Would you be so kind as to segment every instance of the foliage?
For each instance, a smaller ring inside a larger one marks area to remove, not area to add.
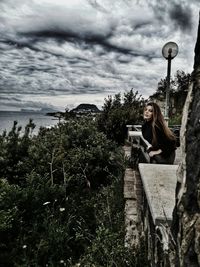
[[[172,86],[173,90],[177,92],[181,92],[188,91],[188,87],[191,80],[191,75],[188,73],[183,72],[185,71],[178,70],[175,75],[174,80],[172,80]]]
[[[126,125],[131,124],[138,124],[141,120],[142,112],[145,101],[137,91],[135,92],[131,88],[130,92],[124,93],[123,100],[121,97],[121,93],[117,94],[113,97],[109,96],[105,101],[102,112],[99,116],[97,122],[98,120],[98,126],[100,131],[104,132],[109,139],[113,140],[119,144],[123,144],[126,137],[127,131]]]
[[[81,258],[79,262],[80,266],[89,267],[93,266],[98,267],[106,266],[111,267],[123,267],[127,266],[143,267],[148,266],[147,261],[145,255],[145,250],[139,251],[131,249],[133,248],[124,247],[124,237],[125,233],[124,222],[124,213],[121,211],[124,210],[123,193],[123,181],[120,177],[115,180],[113,184],[109,187],[104,188],[98,195],[99,200],[95,205],[96,209],[97,227],[94,239],[90,246],[87,249],[85,253]]]
[[[172,121],[172,123],[179,124],[183,108],[187,94],[189,85],[191,81],[191,76],[190,74],[183,71],[178,70],[174,76],[174,77],[170,82],[170,105],[169,116]],[[162,101],[165,97],[166,87],[167,86],[166,79],[161,79],[158,84],[157,90],[154,94],[150,96],[150,99],[157,99]]]
[[[51,129],[41,128],[38,136],[32,136],[31,132],[34,126],[31,120],[23,134],[15,121],[12,131],[0,136],[0,159],[1,163],[0,178],[0,233],[1,237],[0,246],[0,262],[5,266],[73,266],[78,262],[83,266],[94,263],[98,266],[116,266],[117,261],[119,266],[136,266],[129,262],[135,262],[135,259],[128,258],[128,250],[123,247],[124,226],[123,217],[123,187],[124,157],[122,151],[102,133],[98,131],[94,121],[86,119],[70,120]],[[112,250],[111,254],[107,253]]]
[[[174,125],[181,125],[182,115],[183,114],[177,114],[173,116],[171,116],[171,118],[169,120],[169,125],[173,126]]]
[[[23,164],[24,161],[25,163],[28,158],[28,150],[31,143],[30,137],[32,133],[32,131],[35,127],[35,124],[34,124],[31,119],[25,128],[25,129],[24,133],[22,137],[20,137],[21,131],[22,130],[20,126],[18,128],[17,123],[17,121],[14,121],[12,129],[8,134],[5,131],[1,137],[0,135],[0,167],[1,165],[0,172],[0,177],[2,178],[6,178],[9,182],[14,183],[21,183],[21,177],[25,175],[27,171],[26,167],[27,166]]]
[[[191,80],[191,75],[188,73],[183,72],[185,71],[178,70],[175,74],[173,79],[171,79],[170,84],[170,89],[171,93],[178,92],[183,92],[188,90],[188,86]],[[167,84],[166,77],[165,79],[161,79],[158,83],[158,87],[157,88],[156,93],[163,94],[165,93]]]

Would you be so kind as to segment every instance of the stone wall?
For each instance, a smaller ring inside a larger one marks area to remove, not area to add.
[[[124,189],[125,211],[125,226],[126,230],[125,241],[125,246],[130,247],[138,248],[140,245],[140,238],[142,230],[141,225],[141,214],[140,212],[142,204],[142,195],[141,197],[142,189],[141,180],[139,175],[138,172],[131,167],[130,167],[125,170],[124,181]],[[124,146],[125,155],[130,161],[131,157],[131,146]]]
[[[177,201],[173,216],[172,232],[175,240],[175,245],[171,247],[170,260],[170,266],[185,267],[196,267],[200,266],[200,27],[199,25],[197,41],[195,49],[194,71],[192,75],[193,80],[190,86],[184,109],[181,130],[181,141],[182,161],[179,167],[178,176],[179,181],[177,185],[176,195]]]

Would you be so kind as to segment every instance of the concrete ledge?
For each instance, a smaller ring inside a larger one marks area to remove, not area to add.
[[[128,136],[131,137],[141,137],[142,136],[142,132],[140,131],[134,131],[130,130],[128,133]]]
[[[178,165],[151,164],[146,164],[142,163],[138,165],[144,190],[153,220],[155,225],[159,225],[166,222],[170,223],[172,220],[172,215],[175,204],[175,191],[177,180],[176,172],[177,172]]]

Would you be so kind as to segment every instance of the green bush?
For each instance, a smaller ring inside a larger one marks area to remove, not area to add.
[[[169,124],[170,126],[177,125],[181,125],[182,115],[183,114],[177,114],[172,116],[171,116],[169,120]]]
[[[123,195],[123,181],[121,176],[109,187],[103,188],[98,194],[98,202],[95,203],[95,211],[97,222],[97,226],[94,238],[91,244],[87,249],[80,260],[80,265],[85,267],[94,266],[96,267],[101,266],[125,266],[126,258],[126,253],[127,251],[124,247],[124,215],[122,211],[124,210]],[[129,263],[131,260],[129,258]]]
[[[142,121],[142,117],[143,109],[145,101],[142,97],[138,95],[138,92],[133,92],[133,88],[130,92],[124,93],[124,99],[121,98],[121,94],[117,94],[113,97],[108,97],[108,99],[105,99],[105,104],[104,104],[102,113],[99,116],[97,121],[99,130],[105,133],[108,138],[118,143],[119,144],[123,144],[127,135],[127,130],[126,125],[131,124],[137,124]]]
[[[31,136],[31,129],[35,126],[31,121],[26,128],[25,134],[21,135],[21,130],[15,121],[12,131],[0,136],[0,160],[1,164],[0,175],[0,261],[3,267],[48,266],[110,266],[144,266],[144,260],[136,253],[124,247],[124,213],[123,190],[123,178],[125,166],[123,150],[118,147],[101,132],[99,132],[94,121],[85,118],[78,120],[70,120],[51,129],[41,128],[37,136]]]
[[[120,148],[106,138],[103,133],[98,132],[95,122],[84,119],[80,121],[69,121],[50,130],[42,128],[37,136],[32,137],[29,131],[21,137],[21,129],[17,128],[17,122],[10,133],[5,133],[0,137],[1,155],[0,159],[2,164],[1,172],[0,205],[0,233],[1,237],[0,246],[0,260],[3,266],[58,266],[64,264],[69,267],[76,263],[92,243],[95,238],[98,227],[98,218],[95,204],[102,190],[112,184],[118,177],[122,177],[124,166],[123,154]]]

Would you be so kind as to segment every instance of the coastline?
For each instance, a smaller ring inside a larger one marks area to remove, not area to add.
[[[33,134],[37,134],[39,130],[40,127],[45,127],[50,128],[54,126],[58,123],[58,119],[56,117],[43,113],[39,112],[15,111],[0,111],[0,122],[1,120],[0,129],[0,134],[1,134],[6,130],[7,133],[11,130],[13,125],[14,121],[18,121],[18,126],[22,127],[21,133],[23,134],[25,127],[29,122],[30,119],[32,119],[34,124],[36,124],[36,126],[34,130],[33,129]]]

